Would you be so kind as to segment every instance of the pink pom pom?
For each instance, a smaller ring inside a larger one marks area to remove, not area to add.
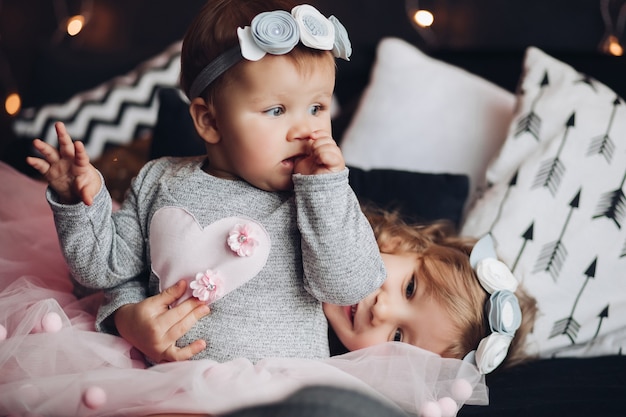
[[[8,333],[6,329],[3,325],[0,325],[0,341],[6,340]]]
[[[448,397],[443,397],[438,400],[438,403],[441,409],[441,413],[442,417],[454,417],[458,411],[456,402],[452,398]]]
[[[87,388],[84,392],[83,397],[83,401],[86,406],[91,409],[97,409],[101,407],[105,404],[107,400],[107,396],[105,391],[100,387],[96,386],[92,386]]]
[[[472,396],[473,390],[472,385],[468,381],[464,379],[456,379],[452,384],[451,391],[453,398],[460,402],[464,402],[468,400]]]
[[[42,328],[44,332],[51,333],[55,333],[61,330],[63,325],[62,320],[59,314],[55,312],[50,312],[45,314],[41,322]]]
[[[423,404],[420,410],[420,416],[423,417],[442,417],[442,411],[438,403],[434,401],[428,401],[424,404]]]

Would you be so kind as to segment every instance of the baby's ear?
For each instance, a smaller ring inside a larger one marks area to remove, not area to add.
[[[206,142],[210,144],[215,144],[219,142],[220,137],[215,116],[214,106],[212,104],[208,104],[203,98],[197,97],[191,101],[189,108],[190,114],[194,122],[195,128],[199,135]]]

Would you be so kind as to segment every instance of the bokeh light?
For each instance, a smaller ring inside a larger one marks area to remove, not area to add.
[[[434,20],[434,17],[432,13],[426,10],[418,10],[414,15],[413,17],[416,24],[422,27],[429,27],[433,24]]]
[[[21,108],[21,97],[16,93],[10,93],[5,100],[5,109],[6,113],[12,116],[17,114]]]
[[[74,36],[78,34],[82,29],[84,25],[85,21],[85,20],[84,16],[80,15],[75,15],[68,19],[67,26],[67,32],[70,36]]]

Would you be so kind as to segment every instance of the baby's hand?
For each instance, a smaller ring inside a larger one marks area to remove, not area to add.
[[[38,139],[33,142],[35,149],[41,153],[44,158],[28,157],[26,162],[43,175],[51,187],[58,195],[61,203],[74,204],[83,201],[86,205],[91,205],[95,196],[101,187],[101,179],[96,169],[90,162],[83,143],[78,141],[73,142],[62,123],[58,121],[55,125],[59,144],[59,150]]]
[[[197,340],[182,348],[176,347],[176,341],[191,329],[199,319],[210,313],[209,307],[195,298],[191,298],[174,307],[168,308],[186,292],[186,281],[182,280],[161,293],[134,304],[128,304],[121,307],[114,313],[114,321],[119,334],[147,357],[157,363],[186,360],[205,349],[207,343],[203,340]]]
[[[306,175],[312,175],[336,172],[339,172],[345,169],[345,162],[341,150],[329,133],[321,131],[312,133],[311,138],[308,142],[308,156],[298,160],[294,168],[294,172]]]

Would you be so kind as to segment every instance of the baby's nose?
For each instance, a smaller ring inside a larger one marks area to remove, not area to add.
[[[372,321],[374,325],[379,324],[384,322],[388,320],[392,317],[393,311],[388,295],[384,291],[380,291],[376,297],[375,303],[372,307]]]
[[[308,140],[312,138],[313,131],[314,131],[310,123],[304,119],[300,119],[295,122],[289,131],[288,136],[288,140],[292,141],[299,140]]]

